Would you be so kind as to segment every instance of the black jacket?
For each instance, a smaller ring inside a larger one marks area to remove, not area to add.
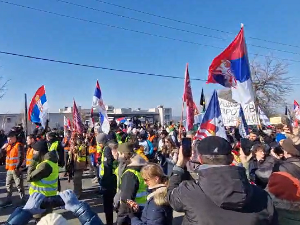
[[[274,166],[279,160],[274,157],[272,155],[268,155],[265,160],[262,164],[255,172],[256,179],[257,179],[260,184],[261,184],[263,188],[267,185],[269,178],[271,175],[273,171]]]
[[[114,160],[111,149],[107,146],[106,146],[103,151],[104,157],[104,174],[101,179],[101,186],[105,189],[116,189],[117,183],[117,179],[115,173],[114,175],[113,166],[113,162]]]
[[[130,218],[128,216],[129,213],[127,204],[126,203],[127,200],[135,200],[137,192],[139,188],[139,181],[135,174],[131,172],[126,172],[127,169],[132,169],[139,172],[144,165],[146,165],[146,161],[140,156],[137,153],[131,160],[131,162],[125,169],[121,179],[120,192],[120,199],[121,203],[118,212],[117,224],[126,224],[130,222]]]
[[[170,178],[170,182],[168,190],[168,199],[172,208],[176,211],[185,213],[182,225],[225,225],[229,224],[258,225],[278,225],[278,220],[277,215],[271,199],[267,192],[260,188],[249,183],[246,175],[245,168],[233,166],[218,166],[216,167],[203,165],[199,167],[198,173],[199,177],[199,181],[186,181],[182,182],[182,177],[184,172],[182,168],[175,166],[172,174]]]
[[[296,157],[290,157],[283,161],[281,161],[276,164],[275,165],[273,171],[276,172],[286,172],[290,174],[296,178],[300,180],[300,158]]]

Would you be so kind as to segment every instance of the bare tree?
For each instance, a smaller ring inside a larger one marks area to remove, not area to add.
[[[283,109],[286,104],[286,100],[285,99],[289,93],[293,90],[293,78],[288,75],[288,64],[281,60],[275,59],[272,57],[265,57],[265,59],[262,63],[255,59],[251,63],[251,71],[253,86],[256,96],[255,103],[259,105],[262,110],[268,115],[276,114],[280,108]]]
[[[293,89],[293,83],[294,81],[292,77],[288,76],[288,64],[282,60],[278,60],[271,56],[267,56],[263,61],[259,61],[256,57],[250,64],[251,73],[254,91],[255,93],[255,104],[259,106],[266,114],[268,116],[278,114],[278,109],[283,109],[286,104],[286,97]],[[230,89],[224,89],[219,92],[219,97],[225,99],[229,101],[233,101],[231,91]]]

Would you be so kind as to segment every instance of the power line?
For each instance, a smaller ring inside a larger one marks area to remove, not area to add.
[[[18,4],[8,2],[0,0],[0,2],[11,5],[15,6],[32,10],[36,11],[50,14],[58,16],[72,19],[90,23],[96,24],[109,27],[128,31],[132,32],[146,35],[161,38],[171,40],[188,43],[191,44],[220,49],[224,49],[223,48],[211,45],[204,44],[190,41],[183,40],[165,36],[154,34],[136,30],[126,28],[118,26],[102,23],[96,21],[84,19],[77,17],[70,16],[58,13],[40,9],[35,8]]]
[[[235,34],[235,33],[218,29],[192,23],[167,17],[158,15],[157,14],[149,13],[144,11],[138,10],[123,6],[112,3],[107,2],[100,0],[93,0],[104,4],[105,4],[132,11],[140,13],[167,20],[184,24],[202,28],[223,33],[230,34]],[[287,46],[292,47],[300,48],[300,46],[294,45],[289,44],[280,42],[272,41],[255,37],[248,36],[248,38],[265,42]]]
[[[128,70],[118,69],[100,66],[91,65],[87,64],[70,62],[68,61],[64,61],[53,59],[39,57],[28,55],[3,51],[0,51],[0,54],[10,55],[15,56],[32,59],[57,63],[71,65],[75,66],[86,67],[95,69],[99,69],[112,71],[126,73],[136,74],[150,76],[167,78],[178,79],[184,79],[184,77],[182,77],[167,75],[151,73],[134,71]],[[202,79],[198,78],[191,78],[191,80],[200,81],[206,82],[207,80]]]
[[[56,1],[79,7],[84,8],[90,10],[99,12],[115,16],[132,20],[140,22],[149,24],[166,28],[170,29],[184,32],[198,35],[211,38],[222,40],[226,40],[224,38],[210,35],[187,30],[165,25],[152,22],[139,19],[122,15],[114,13],[107,11],[102,10],[90,7],[83,5],[78,4],[62,0],[56,0]]]
[[[54,15],[67,18],[81,21],[95,24],[105,26],[112,28],[119,29],[127,31],[141,34],[160,38],[176,41],[207,47],[215,48],[220,49],[224,49],[224,48],[207,44],[179,39],[166,36],[159,35],[141,31],[137,30],[130,29],[118,26],[102,23],[96,21],[84,19],[77,17],[70,16],[58,13],[45,10],[22,5],[8,2],[1,0],[0,1],[0,2],[14,6],[15,6],[32,10],[45,13]],[[278,59],[291,61],[296,62],[300,62],[300,61],[291,59],[284,59],[278,58]],[[269,48],[266,49],[279,51],[283,52],[287,52],[287,51]],[[248,53],[251,54],[260,56],[264,56],[266,55],[261,55],[254,53]],[[300,53],[292,53],[295,54],[300,54]],[[257,47],[262,47],[260,46],[254,46]]]
[[[91,65],[87,64],[79,63],[72,62],[59,60],[46,58],[39,57],[35,56],[27,55],[16,53],[9,52],[0,50],[0,54],[2,54],[14,56],[31,59],[36,60],[46,61],[48,62],[64,64],[75,66],[84,67],[95,69],[99,69],[111,71],[126,73],[143,75],[148,76],[158,77],[176,79],[184,79],[184,77],[173,76],[169,75],[157,74],[153,73],[143,72],[128,70],[112,68],[100,66]],[[207,80],[202,79],[198,78],[190,78],[190,80],[206,82]],[[299,86],[300,84],[294,83],[295,84],[290,84],[294,86]]]
[[[136,21],[149,24],[166,28],[184,32],[198,35],[221,40],[226,40],[226,39],[219,37],[209,35],[195,32],[187,30],[177,28],[165,25],[152,22],[139,19],[122,15],[106,11],[90,7],[83,5],[78,4],[62,0],[56,0],[56,1],[71,5],[78,7],[83,8],[90,10],[104,13],[119,17],[120,17]],[[293,52],[279,49],[276,49],[268,47],[257,45],[252,44],[248,44],[248,46],[252,46],[254,47],[266,49],[276,51],[292,54],[296,55],[300,55],[300,53]]]
[[[10,5],[28,9],[40,12],[54,15],[62,17],[81,21],[95,24],[112,28],[119,29],[127,31],[141,34],[156,37],[174,41],[177,41],[185,43],[192,44],[200,46],[209,47],[223,50],[225,48],[212,45],[196,42],[184,40],[170,37],[154,34],[136,30],[134,30],[118,26],[102,23],[96,21],[79,18],[58,13],[40,9],[35,8],[18,4],[8,2],[1,0],[0,1],[1,2]],[[300,62],[299,60],[289,59],[274,57],[275,58],[286,61],[296,62]],[[248,53],[256,56],[260,56],[264,57],[267,55],[263,55],[256,53]]]

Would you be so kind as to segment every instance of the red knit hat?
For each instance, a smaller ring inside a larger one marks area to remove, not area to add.
[[[268,185],[268,189],[271,194],[280,199],[296,202],[294,201],[300,201],[300,181],[288,173],[284,172],[275,172],[270,176]]]

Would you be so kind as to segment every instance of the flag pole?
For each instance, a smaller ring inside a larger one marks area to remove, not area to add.
[[[184,106],[184,102],[182,99],[182,103],[181,118],[180,123],[179,136],[181,140],[182,137],[182,128],[183,116]]]
[[[258,104],[256,104],[256,99],[257,99],[255,91],[253,88],[253,83],[251,82],[252,86],[252,88],[254,99],[254,103],[256,114],[257,124],[260,129],[262,129],[261,122],[259,117]],[[241,24],[241,28],[244,28],[244,24],[242,22]],[[250,76],[251,81],[253,79],[252,78],[251,75]],[[251,69],[252,68],[248,68],[250,69],[250,73],[251,74]],[[245,34],[245,28],[244,30],[244,36]],[[245,41],[245,47],[246,45],[246,39]],[[248,51],[247,53],[247,58],[248,56]],[[250,65],[250,64],[248,61],[249,65]],[[249,59],[247,60],[249,61]]]
[[[25,137],[29,136],[28,135],[28,121],[27,116],[28,112],[27,105],[27,95],[26,93],[24,94],[25,100],[24,98],[25,102],[25,106],[24,104],[25,110],[24,116],[25,128]]]

